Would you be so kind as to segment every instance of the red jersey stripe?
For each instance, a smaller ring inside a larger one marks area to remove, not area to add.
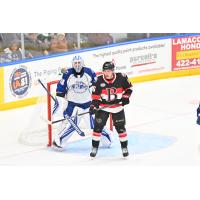
[[[114,108],[122,106],[122,104],[115,104],[117,105],[113,105],[108,108]],[[101,107],[105,107],[109,106],[109,104],[100,104]]]
[[[120,133],[119,136],[121,138],[128,136],[127,135],[127,133]]]
[[[95,136],[100,137],[101,135],[101,133],[93,132],[93,136]]]
[[[95,100],[99,100],[100,99],[100,95],[98,95],[92,94],[92,99]]]

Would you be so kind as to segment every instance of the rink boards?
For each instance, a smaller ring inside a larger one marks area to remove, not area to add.
[[[96,72],[100,72],[102,64],[106,61],[113,61],[116,67],[116,71],[126,73],[132,82],[135,83],[159,79],[200,74],[200,34],[189,34],[180,36],[140,40],[121,43],[99,47],[86,49],[55,55],[8,63],[0,68],[0,110],[15,108],[35,104],[39,96],[45,95],[45,92],[38,83],[38,79],[40,79],[45,83],[55,80],[61,79],[62,75],[61,70],[63,67],[67,68],[71,66],[71,61],[74,56],[78,54],[83,58],[86,66],[91,68]]]

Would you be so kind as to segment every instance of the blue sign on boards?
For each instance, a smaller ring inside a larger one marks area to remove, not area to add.
[[[21,98],[27,95],[29,89],[31,85],[31,78],[30,74],[27,69],[27,67],[21,65],[16,68],[15,68],[11,74],[10,79],[10,84],[9,82],[11,92],[13,96]]]

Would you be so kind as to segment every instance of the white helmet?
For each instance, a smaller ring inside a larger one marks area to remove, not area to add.
[[[72,66],[78,74],[79,72],[80,74],[82,67],[83,69],[84,63],[83,59],[79,56],[74,56],[74,58],[72,60]]]

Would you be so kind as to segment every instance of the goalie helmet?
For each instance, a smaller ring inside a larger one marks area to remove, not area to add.
[[[74,56],[73,60],[72,61],[72,66],[78,74],[79,73],[80,73],[82,68],[84,67],[84,63],[83,59],[79,56]]]
[[[103,65],[102,71],[103,69],[103,71],[108,70],[112,70],[113,71],[115,67],[114,63],[110,62],[105,62]]]

